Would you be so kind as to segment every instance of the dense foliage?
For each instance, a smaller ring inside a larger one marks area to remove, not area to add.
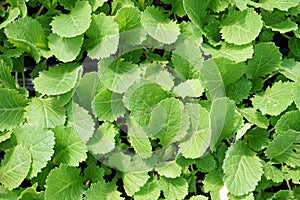
[[[0,199],[47,199],[51,200],[80,199],[90,200],[99,199],[200,199],[300,199],[300,28],[300,0],[294,0],[153,0],[6,0],[0,2],[0,144],[1,157],[0,178]]]

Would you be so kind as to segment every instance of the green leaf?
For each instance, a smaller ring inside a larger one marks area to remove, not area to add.
[[[145,131],[137,124],[133,118],[127,118],[127,123],[129,140],[136,153],[142,157],[143,158],[147,158],[151,156],[152,152],[152,147],[149,139]]]
[[[109,199],[118,200],[123,200],[123,198],[119,196],[121,196],[121,194],[117,189],[116,185],[111,183],[94,183],[96,184],[92,184],[90,188],[86,191],[84,200],[96,200],[94,199],[101,200],[105,200]]]
[[[125,105],[131,112],[131,116],[135,118],[139,125],[144,126],[146,126],[149,122],[151,110],[151,107],[155,105],[161,101],[169,96],[169,94],[165,91],[158,85],[154,83],[141,83],[141,85],[137,84],[132,85],[128,90],[125,95],[123,100]]]
[[[254,53],[253,58],[248,61],[248,64],[246,69],[246,73],[248,77],[253,79],[270,74],[279,66],[281,59],[282,56],[280,52],[279,53],[279,48],[273,43],[260,43],[254,47]]]
[[[5,34],[6,34],[9,41],[22,50],[31,54],[37,62],[40,60],[41,51],[47,49],[47,41],[41,24],[36,20],[29,17],[25,17],[25,18],[20,19],[8,25],[5,29]]]
[[[69,62],[75,60],[76,58],[79,54],[81,50],[81,47],[83,43],[83,36],[81,35],[76,37],[68,38],[61,37],[56,34],[52,34],[48,36],[49,43],[48,44],[51,51],[57,59],[63,62]]]
[[[282,74],[289,79],[294,80],[292,81],[297,81],[297,80],[300,76],[300,62],[298,62],[293,59],[283,59],[279,67],[279,70],[281,74]]]
[[[79,137],[77,132],[72,128],[70,128],[59,126],[61,127],[57,127],[54,129],[55,143],[54,150],[55,152],[53,158],[53,163],[57,164],[62,163],[66,164],[70,166],[78,166],[80,162],[84,161],[87,157],[87,148],[84,144]]]
[[[117,60],[107,66],[105,63],[101,65],[102,62],[99,63],[99,69],[98,73],[101,81],[105,87],[106,87],[110,90],[116,93],[123,93],[135,82],[140,79],[141,70],[137,67],[137,65],[127,62],[121,61],[118,59]]]
[[[207,17],[206,12],[209,1],[187,0],[183,0],[183,3],[184,9],[186,12],[191,21],[197,26],[199,27],[202,32],[204,32],[203,29],[203,27]]]
[[[220,57],[221,58],[213,59],[213,60],[217,66],[222,77],[224,85],[227,86],[235,82],[241,78],[245,73],[246,69],[246,64],[243,62],[237,63],[230,60],[229,59]]]
[[[0,135],[0,143],[1,143],[11,138],[11,136],[12,132],[10,131],[4,131],[6,132],[1,132]]]
[[[295,82],[294,84],[293,93],[294,101],[299,111],[300,111],[300,78],[299,81]]]
[[[135,7],[122,7],[122,8],[118,10],[114,19],[118,23],[120,32],[121,40],[127,44],[127,43],[131,45],[135,45],[139,44],[146,39],[146,33],[143,29],[141,21],[141,12]]]
[[[2,88],[0,88],[0,131],[9,130],[11,130],[23,122],[24,107],[26,106],[27,102],[26,97],[20,94],[15,90],[11,90]]]
[[[252,108],[241,108],[243,109],[239,109],[239,111],[243,116],[244,117],[251,123],[256,125],[261,128],[266,129],[268,128],[269,122],[269,121],[266,116],[263,115],[259,112]]]
[[[14,189],[20,185],[27,175],[30,169],[31,161],[31,156],[29,150],[25,147],[21,145],[17,145],[8,152],[6,154],[4,159],[1,163],[0,172],[0,183],[10,190]]]
[[[68,120],[67,122],[67,126],[73,127],[77,132],[81,140],[85,143],[86,143],[93,134],[94,133],[94,129],[95,123],[91,115],[89,115],[88,111],[81,107],[77,104],[73,102],[69,104],[67,108],[67,116]]]
[[[163,147],[164,146],[168,145],[180,138],[182,133],[180,128],[182,124],[184,121],[182,120],[183,110],[183,106],[181,102],[174,98],[169,98],[162,100],[157,106],[153,107],[151,115],[155,115],[157,116],[161,115],[165,115],[165,119],[164,119],[162,128],[155,133],[151,133],[152,137],[160,139],[160,143]],[[154,121],[152,121],[152,123],[157,123]]]
[[[100,182],[101,184],[105,183],[105,181],[103,177],[105,175],[105,171],[104,168],[100,167],[95,164],[96,165],[92,164],[88,164],[87,162],[88,166],[84,169],[84,176],[85,180],[89,180],[93,182],[93,183],[97,183]],[[88,157],[87,160],[89,159]]]
[[[188,112],[190,120],[190,128],[186,137],[181,140],[179,144],[179,150],[185,158],[197,158],[203,155],[209,147],[211,135],[210,130],[210,117],[208,111],[200,106],[199,104],[187,104],[186,103],[185,108]]]
[[[0,87],[3,86],[7,88],[16,89],[15,81],[11,75],[12,67],[13,67],[11,62],[5,60],[0,58]]]
[[[164,65],[157,63],[150,63],[143,66],[145,68],[144,77],[147,80],[152,81],[159,84],[162,87],[167,90],[171,90],[174,85],[174,78],[171,73],[167,71],[164,67]]]
[[[300,131],[300,112],[295,110],[293,111],[286,112],[284,115],[283,114],[277,122],[275,126],[276,133],[279,135],[282,134],[291,129],[293,130]]]
[[[66,117],[65,114],[66,111],[64,107],[60,107],[55,105],[54,101],[50,98],[46,99],[38,98],[33,98],[31,102],[29,104],[25,109],[26,111],[24,115],[28,123],[32,125],[35,124],[41,127],[49,128],[53,128],[60,125],[64,125]]]
[[[177,94],[177,95],[183,97],[181,98],[190,97],[200,97],[204,91],[204,88],[199,79],[189,79],[181,83],[173,88],[173,92]]]
[[[164,195],[166,199],[184,199],[185,197],[188,193],[188,184],[184,178],[183,177],[179,177],[174,179],[166,178],[162,176],[160,179],[159,183]]]
[[[293,84],[290,82],[285,82],[283,83],[280,81],[275,83],[274,84],[271,88],[269,86],[264,93],[260,95],[255,95],[253,99],[252,97],[252,102],[255,109],[259,109],[262,113],[263,115],[268,114],[277,116],[278,115],[286,109],[293,101],[293,94],[292,96]]]
[[[243,11],[244,10],[245,10],[249,7],[247,5],[250,0],[231,0],[232,3],[238,8]]]
[[[180,176],[182,171],[181,172],[182,168],[175,162],[177,161],[169,161],[171,162],[166,162],[161,164],[155,168],[159,175],[169,178],[175,178]]]
[[[80,175],[80,169],[64,165],[60,165],[59,167],[52,170],[51,171],[48,176],[46,182],[45,199],[53,200],[76,199],[81,199],[83,194],[83,179]]]
[[[53,148],[54,148],[55,140],[53,132],[50,130],[40,128],[42,127],[37,126],[33,126],[26,124],[16,128],[14,131],[14,134],[16,138],[18,144],[22,145],[28,149],[30,153],[32,158],[32,162],[30,171],[29,172],[28,177],[31,178],[35,177],[44,167],[46,167],[47,163],[51,158],[54,152]]]
[[[215,58],[221,57],[226,58],[235,62],[241,62],[245,61],[250,58],[252,58],[252,55],[254,51],[253,48],[252,44],[240,45],[235,45],[226,43],[222,43],[221,47],[217,49],[215,49],[205,44],[202,44],[202,46],[203,50],[207,53],[209,53]]]
[[[108,122],[105,122],[100,126],[87,143],[88,150],[92,152],[94,154],[103,154],[107,153],[111,151],[115,148],[115,137],[118,133],[118,131],[114,125]]]
[[[257,3],[252,1],[249,1],[250,6],[251,5],[254,5],[256,7],[262,8],[266,10],[270,10],[271,11],[276,8],[277,9],[285,11],[289,11],[287,10],[298,5],[299,4],[299,0],[288,0],[290,1],[282,0],[273,1],[271,0],[261,0]]]
[[[290,40],[289,38],[288,45],[292,53],[297,56],[300,57],[300,52],[299,54],[300,50],[300,39],[295,37],[292,37]]]
[[[144,173],[125,173],[123,176],[123,182],[125,191],[127,195],[132,196],[137,192],[139,191],[141,187],[143,187],[146,183],[147,181],[150,177],[147,172],[142,172]]]
[[[79,105],[84,107],[85,108],[90,111],[92,111],[92,106],[91,104],[94,98],[104,87],[100,82],[97,72],[89,72],[91,73],[86,73],[79,81],[78,85],[76,88],[76,94],[78,97],[80,102]]]
[[[71,9],[69,14],[62,14],[54,17],[51,23],[53,33],[55,33],[60,36],[69,38],[81,35],[89,28],[91,21],[91,14],[92,10],[90,5],[88,1],[78,1],[75,6],[75,7]]]
[[[243,11],[232,10],[222,22],[221,29],[222,38],[225,39],[226,42],[235,44],[240,45],[247,44],[254,40],[259,34],[262,28],[263,24],[260,16],[252,9],[249,8]]]
[[[100,15],[93,15],[92,18],[92,22],[88,30],[87,30],[86,34],[89,38],[87,41],[87,49],[88,55],[89,57],[97,59],[109,57],[109,56],[117,51],[119,40],[119,32],[118,25],[113,19],[111,16],[107,16],[103,13],[98,14]]]
[[[262,165],[260,158],[256,156],[254,152],[250,150],[248,146],[246,146],[242,141],[237,141],[227,150],[225,159],[222,166],[225,175],[223,179],[225,184],[230,192],[235,195],[239,196],[247,194],[255,189],[255,185],[256,186],[260,180],[263,173]]]
[[[208,4],[208,8],[209,8],[215,12],[221,12],[225,10],[229,5],[230,4],[230,0],[219,1],[217,0],[210,0],[212,1],[207,1],[209,2]]]
[[[0,29],[4,28],[9,24],[15,20],[20,14],[20,10],[21,9],[17,8],[10,7],[8,11],[8,15],[6,19],[2,22],[1,21],[0,28]]]
[[[223,174],[221,170],[216,170],[209,172],[205,177],[204,181],[203,182],[203,188],[204,192],[208,193],[209,192],[212,199],[220,200],[222,196],[221,195],[221,189],[223,188],[224,184],[222,180],[223,176]]]
[[[174,43],[177,39],[180,33],[180,30],[178,25],[174,22],[168,19],[166,15],[164,15],[162,11],[157,8],[151,7],[147,7],[145,11],[142,14],[141,18],[141,22],[144,28],[151,37],[158,41],[166,44],[170,44]]]
[[[94,99],[92,103],[92,106],[93,112],[97,117],[99,121],[113,121],[124,114],[125,113],[125,109],[122,100],[122,95],[113,92],[107,89],[103,89],[105,90],[100,91]]]
[[[299,166],[300,160],[299,150],[300,150],[299,140],[300,132],[298,132],[293,130],[289,130],[278,136],[270,143],[265,152],[266,156],[271,159],[280,163],[285,163],[288,165],[293,166],[291,167]]]
[[[46,192],[42,191],[38,192],[36,191],[36,187],[34,186],[30,187],[29,187],[22,191],[19,197],[19,199],[26,200],[43,200],[45,199],[44,194]]]
[[[158,199],[160,195],[161,189],[159,187],[159,182],[156,180],[152,181],[148,181],[139,191],[134,194],[134,199],[137,200],[149,200]]]
[[[56,95],[63,94],[70,91],[73,87],[74,88],[77,82],[78,78],[80,72],[82,67],[72,63],[68,64],[61,64],[60,66],[51,68],[47,71],[43,71],[39,73],[39,77],[35,78],[33,82],[37,91],[43,94],[52,95]]]
[[[244,141],[248,144],[249,147],[255,151],[260,151],[265,148],[266,148],[269,142],[269,137],[270,135],[268,131],[260,128],[254,128],[256,129],[251,129],[247,131],[244,137]]]
[[[266,176],[267,180],[271,180],[276,183],[278,183],[282,182],[285,178],[285,176],[281,170],[276,167],[275,167],[269,163],[268,162],[265,166],[264,164],[264,176]]]
[[[242,103],[241,102],[242,100],[247,99],[250,94],[252,87],[252,83],[245,75],[238,80],[232,84],[228,85],[226,88],[226,93],[228,97],[236,102],[236,104]]]

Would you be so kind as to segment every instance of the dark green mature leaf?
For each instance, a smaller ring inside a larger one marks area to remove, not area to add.
[[[229,191],[233,194],[239,196],[247,194],[255,189],[255,187],[260,180],[263,173],[261,161],[259,157],[257,157],[253,151],[241,141],[238,141],[230,147],[226,153],[226,157],[222,166],[225,175],[223,180]]]
[[[246,73],[248,77],[254,79],[271,73],[279,66],[281,59],[281,53],[279,52],[279,48],[274,45],[276,44],[270,43],[261,43],[257,45],[256,45],[254,49],[254,53],[253,58],[248,61],[248,64],[246,69]]]
[[[183,2],[184,8],[188,16],[194,24],[200,28],[200,30],[204,32],[203,29],[204,23],[206,20],[206,10],[209,1],[205,0],[204,1],[192,0],[183,0]]]
[[[277,122],[275,126],[276,133],[280,135],[291,129],[296,131],[300,131],[300,112],[295,110],[293,111],[286,112],[284,115],[283,114]]]
[[[6,154],[4,159],[1,163],[0,172],[0,183],[10,190],[11,190],[19,186],[23,180],[24,180],[28,173],[30,169],[31,161],[31,156],[29,150],[25,147],[21,145],[17,145],[8,152]]]
[[[284,133],[280,135],[277,136],[269,145],[265,153],[267,157],[277,162],[282,163],[284,162],[292,167],[299,166],[300,161],[300,157],[299,152],[300,151],[299,140],[300,132],[298,132],[293,130],[289,130]]]
[[[70,10],[70,14],[63,14],[54,17],[51,23],[53,33],[55,33],[60,36],[69,38],[81,35],[82,34],[88,29],[91,22],[91,14],[92,10],[90,5],[88,1],[78,1],[75,6],[75,7]]]
[[[0,88],[0,131],[9,130],[11,130],[23,122],[23,115],[25,111],[24,109],[27,104],[27,101],[26,97],[18,93],[17,91],[3,88]]]
[[[250,80],[249,80],[244,76],[232,84],[228,85],[226,88],[226,93],[228,97],[236,102],[236,104],[242,103],[241,102],[242,100],[247,99],[250,94],[250,92],[252,88],[252,84]]]
[[[214,199],[220,199],[222,194],[221,192],[220,192],[224,185],[222,178],[223,178],[223,172],[220,170],[216,170],[209,172],[205,177],[205,178],[203,182],[203,188],[204,192],[209,193],[210,193],[210,196]]]
[[[16,89],[15,81],[11,75],[12,67],[13,67],[11,62],[0,58],[0,87],[5,86],[3,87],[14,89]]]
[[[290,49],[293,54],[299,57],[300,55],[300,40],[299,38],[291,37],[293,38],[289,39],[288,45]]]
[[[46,183],[45,198],[51,200],[79,199],[81,199],[83,194],[83,179],[80,175],[80,169],[61,164],[58,168],[51,170],[51,171],[47,178]]]

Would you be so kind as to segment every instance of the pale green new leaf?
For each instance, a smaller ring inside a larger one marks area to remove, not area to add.
[[[251,5],[255,5],[253,6],[258,7],[265,9],[265,10],[269,10],[271,11],[276,8],[280,10],[287,11],[289,11],[287,10],[293,7],[295,7],[300,4],[299,0],[279,0],[275,1],[271,0],[261,0],[257,3],[253,1],[249,1],[250,6]]]
[[[177,95],[183,97],[181,98],[190,97],[200,97],[201,95],[204,91],[204,87],[200,80],[198,79],[189,79],[181,83],[173,88],[173,92],[177,94]]]
[[[88,150],[92,152],[94,154],[103,154],[107,153],[111,151],[115,148],[115,137],[118,133],[118,131],[115,126],[112,123],[106,122],[100,126],[87,143]]]
[[[298,81],[294,83],[293,93],[294,101],[299,111],[300,111],[300,78]]]
[[[5,132],[1,132],[0,135],[0,143],[1,143],[11,138],[12,131],[3,131]]]
[[[279,72],[289,79],[294,80],[292,81],[297,81],[300,76],[300,62],[298,62],[293,59],[283,59],[279,67]]]
[[[73,102],[69,104],[67,108],[67,116],[68,120],[67,122],[67,126],[73,127],[77,132],[81,140],[85,143],[86,143],[93,134],[94,133],[94,129],[95,123],[92,117],[88,112],[88,111],[81,107],[77,104]]]
[[[299,152],[300,148],[299,141],[300,132],[298,132],[293,130],[289,130],[278,136],[269,144],[265,153],[267,157],[279,163],[285,163],[293,167],[298,166],[300,166],[300,157]]]
[[[118,59],[110,64],[109,66],[105,65],[105,62],[102,66],[100,61],[99,66],[99,70],[98,75],[99,73],[100,80],[103,84],[106,87],[110,90],[116,93],[123,93],[136,81],[140,79],[141,70],[139,69],[137,65],[128,62],[122,61]]]
[[[166,178],[162,176],[159,181],[160,187],[163,191],[163,193],[166,199],[184,199],[185,197],[188,193],[188,184],[184,178],[183,177],[173,178],[175,179],[167,178]]]
[[[126,44],[135,45],[139,44],[146,39],[146,33],[142,26],[141,19],[141,13],[138,9],[137,7],[121,7],[116,14],[115,19],[119,26],[120,34],[122,42],[125,42]]]
[[[98,14],[100,15],[93,15],[92,17],[92,21],[90,26],[86,33],[86,35],[90,38],[86,41],[87,43],[87,49],[88,55],[89,57],[97,59],[109,57],[109,56],[117,51],[119,40],[119,32],[118,25],[113,19],[111,16],[107,16],[103,13]]]
[[[61,127],[57,127],[54,129],[55,143],[54,150],[55,152],[53,158],[53,163],[58,164],[62,163],[66,164],[70,166],[78,166],[80,162],[84,161],[87,157],[87,148],[84,143],[83,143],[79,137],[77,131],[72,128],[60,126]]]
[[[45,199],[50,200],[63,200],[70,199],[79,200],[82,198],[83,192],[83,179],[80,175],[80,169],[72,167],[70,167],[66,165],[60,165],[59,167],[52,170],[51,171],[48,176],[46,182]]]
[[[266,129],[268,128],[269,122],[269,121],[266,116],[262,115],[259,111],[257,111],[253,108],[241,108],[243,109],[239,109],[239,111],[243,116],[244,117],[251,123],[256,125],[261,128]]]
[[[151,156],[152,152],[152,147],[149,139],[146,133],[136,122],[133,118],[127,118],[128,121],[127,122],[128,131],[129,141],[137,154],[141,156],[143,158],[147,158]]]
[[[92,108],[93,112],[97,117],[99,121],[113,121],[124,114],[125,113],[125,109],[122,100],[122,95],[120,94],[114,93],[107,89],[103,89],[105,90],[100,91],[94,99],[92,103]]]
[[[238,8],[243,11],[244,10],[246,10],[248,8],[247,5],[250,0],[231,0],[232,3]]]
[[[116,185],[113,183],[94,183],[96,184],[92,184],[90,188],[86,191],[84,200],[106,200],[110,199],[115,200],[123,200],[123,198],[119,196],[121,195],[121,194],[117,189]]]
[[[292,95],[293,88],[293,84],[290,82],[282,82],[280,81],[275,83],[274,84],[271,88],[268,87],[264,93],[260,95],[255,95],[253,99],[252,97],[252,102],[255,109],[259,109],[262,113],[263,115],[268,114],[276,116],[278,115],[286,109],[293,101],[293,93]]]
[[[256,186],[260,180],[263,173],[262,165],[260,158],[256,156],[254,152],[250,150],[248,146],[247,146],[240,140],[235,143],[227,150],[225,158],[222,167],[224,171],[224,175],[223,180],[229,191],[233,194],[239,196],[247,194],[255,189]]]
[[[240,45],[235,45],[226,43],[222,43],[221,47],[217,49],[215,49],[211,47],[206,44],[202,44],[202,46],[203,50],[207,53],[209,53],[215,58],[221,57],[226,58],[235,62],[241,62],[245,61],[250,58],[252,58],[253,52],[254,54],[253,46],[252,44]]]
[[[189,199],[192,200],[208,200],[208,197],[201,195],[196,195],[198,196],[193,196]]]
[[[7,35],[8,40],[16,46],[24,51],[29,53],[33,56],[36,61],[40,61],[41,50],[46,50],[47,48],[47,41],[41,24],[36,20],[29,17],[24,17],[26,18],[19,19],[10,24],[6,26],[5,30],[5,34]]]
[[[280,183],[281,182],[285,179],[285,175],[284,175],[283,171],[282,171],[276,167],[270,164],[270,163],[266,163],[268,164],[265,164],[264,169],[264,176],[268,179],[266,180],[271,180],[276,183]]]
[[[160,164],[160,165],[155,168],[159,175],[169,178],[175,178],[180,176],[182,168],[175,162],[177,161],[172,161],[168,162],[164,162]]]
[[[63,62],[69,62],[75,60],[76,58],[79,54],[81,50],[81,47],[83,43],[83,35],[81,35],[76,37],[68,38],[61,37],[56,34],[52,34],[48,36],[49,43],[48,44],[51,51],[54,56],[56,56],[57,59]]]
[[[5,27],[17,18],[20,14],[20,10],[17,6],[16,8],[10,7],[8,11],[8,16],[2,23],[1,21],[0,28],[1,29]]]
[[[30,153],[32,158],[32,162],[28,177],[31,178],[35,177],[45,166],[46,168],[47,162],[52,159],[51,158],[54,152],[53,148],[54,148],[55,140],[53,132],[50,130],[44,129],[38,126],[33,126],[26,124],[16,128],[14,131],[14,134],[16,138],[17,142],[17,144],[20,144],[28,149]]]
[[[73,63],[70,63],[66,64],[61,64],[60,66],[56,67],[52,67],[47,71],[43,71],[39,73],[39,77],[35,78],[33,81],[35,89],[39,92],[43,94],[52,95],[56,95],[63,94],[70,91],[70,90],[74,88],[76,84],[82,67],[77,65]]]
[[[254,53],[253,58],[248,61],[248,64],[246,69],[246,73],[248,77],[253,79],[270,74],[279,66],[281,59],[282,56],[280,52],[279,53],[279,48],[273,43],[260,43],[254,47]]]
[[[131,86],[125,94],[124,98],[123,100],[125,105],[131,112],[131,116],[135,118],[139,125],[144,126],[146,126],[149,122],[152,105],[153,106],[157,104],[162,100],[170,96],[169,95],[169,94],[161,88],[158,84],[146,82],[147,83],[142,83],[139,85],[138,83]]]
[[[149,35],[156,40],[163,43],[168,44],[174,43],[177,39],[180,33],[179,25],[172,21],[165,15],[164,15],[162,11],[157,8],[151,7],[147,7],[145,11],[142,14],[141,18],[141,22],[144,28]]]
[[[54,17],[51,23],[53,33],[55,33],[60,36],[69,38],[81,35],[89,28],[91,21],[91,14],[92,10],[90,5],[88,1],[78,1],[75,6],[71,9],[69,14],[62,14]]]
[[[209,8],[215,12],[219,13],[220,12],[224,11],[229,5],[230,4],[230,0],[225,0],[221,1],[217,0],[210,0],[212,1],[207,1],[209,2],[208,4],[208,8]]]
[[[63,107],[56,106],[52,98],[45,99],[39,98],[33,98],[29,104],[25,109],[26,111],[24,115],[24,116],[29,124],[34,125],[32,124],[36,124],[41,127],[48,128],[53,128],[57,126],[62,125],[65,123],[66,116],[65,115],[66,109]]]
[[[8,152],[6,154],[4,159],[1,163],[0,172],[0,183],[10,190],[14,189],[20,185],[27,175],[30,169],[31,163],[31,156],[29,150],[25,147],[21,145],[17,145]]]
[[[20,94],[15,90],[11,90],[3,88],[0,88],[0,131],[9,130],[11,130],[23,122],[23,115],[25,111],[24,109],[27,104],[27,102],[26,97]]]
[[[141,189],[140,188],[144,186],[150,177],[147,172],[143,172],[141,173],[125,173],[123,176],[123,182],[125,191],[127,195],[132,196],[137,192]]]
[[[222,38],[225,39],[226,42],[235,44],[240,45],[247,44],[254,40],[259,34],[262,28],[263,24],[260,16],[252,9],[249,8],[243,11],[232,10],[222,22],[221,29]]]
[[[139,191],[134,194],[134,199],[137,200],[151,200],[158,199],[160,195],[161,190],[159,186],[159,182],[156,180],[152,181],[148,181]]]
[[[185,108],[188,112],[190,120],[190,128],[187,135],[179,144],[180,151],[184,157],[189,158],[198,158],[203,155],[206,151],[210,144],[210,137],[211,139],[210,130],[210,119],[209,112],[198,104],[187,104],[186,103]]]

